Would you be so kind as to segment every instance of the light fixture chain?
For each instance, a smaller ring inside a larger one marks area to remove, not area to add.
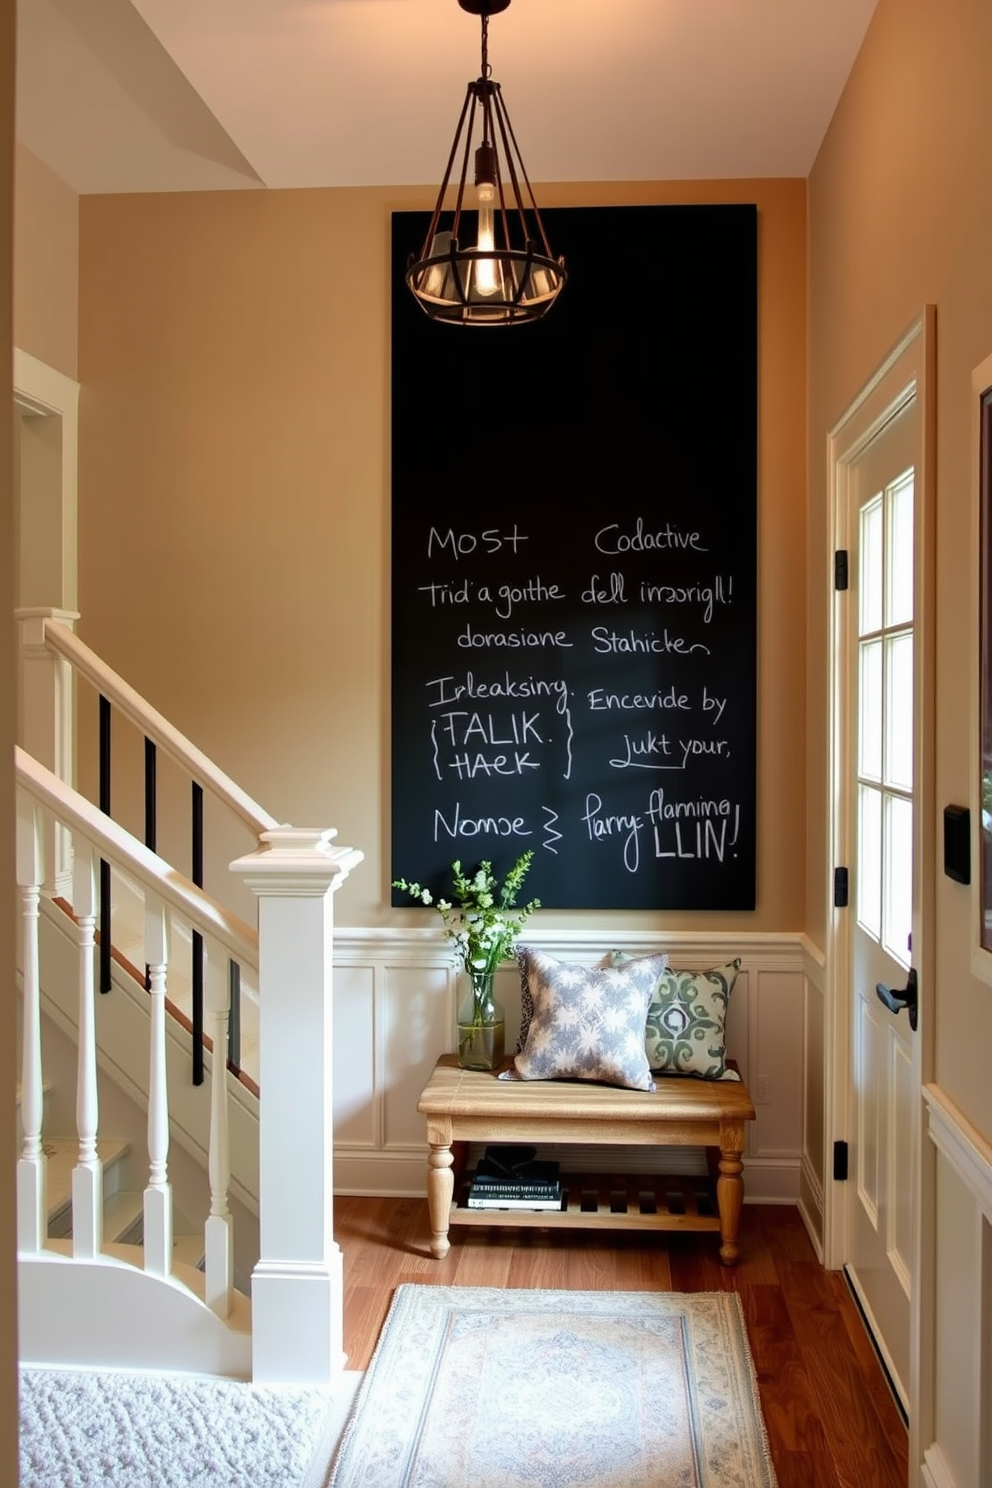
[[[481,77],[487,80],[491,77],[492,69],[488,59],[488,33],[489,13],[483,10],[481,17]]]

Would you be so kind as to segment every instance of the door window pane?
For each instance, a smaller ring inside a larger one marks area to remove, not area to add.
[[[883,940],[884,948],[905,966],[909,967],[912,923],[913,810],[911,801],[902,797],[886,794],[884,802],[885,830],[885,866]]]
[[[887,626],[902,625],[913,620],[914,590],[914,471],[910,470],[886,489],[887,514],[886,555],[886,607],[885,622]]]
[[[881,782],[882,776],[882,671],[883,651],[882,642],[876,641],[862,642],[859,651],[859,752],[858,771],[861,776]]]
[[[862,928],[876,940],[881,938],[882,863],[882,797],[879,789],[862,784],[859,788],[857,877],[858,920]]]
[[[882,499],[880,494],[861,509],[859,543],[860,564],[859,579],[860,615],[859,634],[863,635],[880,629],[882,625],[883,609],[883,590]]]
[[[911,632],[885,637],[885,784],[912,793],[913,782],[913,636]]]

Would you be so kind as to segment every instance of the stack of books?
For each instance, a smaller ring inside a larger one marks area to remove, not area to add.
[[[479,1162],[468,1192],[467,1207],[475,1209],[561,1210],[563,1195],[559,1175],[559,1163],[536,1159],[536,1148],[524,1146],[489,1146]]]

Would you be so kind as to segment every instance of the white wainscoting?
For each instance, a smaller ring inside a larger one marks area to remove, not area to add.
[[[992,1144],[972,1126],[940,1086],[924,1087],[928,1135],[936,1150],[936,1272],[935,1276],[932,1441],[924,1447],[922,1481],[929,1488],[964,1488],[992,1484]]]
[[[446,944],[434,930],[343,928],[335,930],[334,1029],[335,1188],[341,1194],[417,1196],[425,1194],[426,1148],[423,1119],[416,1111],[418,1098],[438,1055],[452,1048],[458,973],[448,960]],[[533,941],[560,959],[594,965],[611,948],[638,955],[667,950],[673,967],[703,969],[741,956],[742,967],[732,996],[727,1028],[727,1053],[736,1060],[756,1102],[757,1120],[749,1128],[745,1175],[748,1201],[796,1202],[799,1196],[805,1125],[804,1077],[808,987],[808,961],[800,935],[603,933],[544,929]],[[519,977],[509,965],[498,976],[498,995],[507,1010],[507,1049],[515,1044],[519,1020]],[[613,1154],[617,1171],[645,1169],[643,1150]],[[562,1149],[563,1164],[579,1169],[584,1165],[584,1148]],[[678,1166],[699,1164],[699,1153],[685,1153]],[[672,1149],[667,1149],[657,1167],[672,1170]],[[595,1166],[602,1168],[604,1154],[600,1148]]]

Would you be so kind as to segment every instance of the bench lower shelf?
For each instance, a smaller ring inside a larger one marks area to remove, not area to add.
[[[607,1175],[563,1173],[561,1179],[564,1194],[562,1210],[478,1209],[466,1207],[471,1174],[455,1182],[455,1195],[449,1211],[449,1226],[468,1225],[562,1228],[707,1231],[719,1231],[720,1223],[713,1185],[701,1175]]]

